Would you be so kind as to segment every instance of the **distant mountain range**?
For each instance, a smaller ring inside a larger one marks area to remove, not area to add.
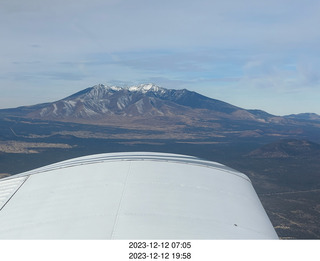
[[[10,109],[0,110],[0,116],[10,116],[51,121],[58,121],[115,126],[143,129],[148,128],[153,129],[157,128],[165,129],[169,126],[183,132],[193,129],[199,133],[199,128],[210,135],[223,136],[257,137],[264,135],[278,135],[285,138],[300,135],[307,137],[311,127],[313,134],[319,127],[320,116],[316,114],[306,114],[290,115],[282,117],[273,115],[260,110],[247,110],[216,99],[209,98],[195,92],[184,89],[180,90],[168,89],[151,84],[144,84],[130,87],[108,86],[101,84],[83,90],[61,100],[50,103],[45,103],[32,106],[26,106]]]
[[[292,119],[301,120],[316,121],[320,122],[320,115],[313,113],[302,113],[298,114],[293,114],[285,116],[288,119]]]
[[[119,116],[128,118],[156,116],[163,116],[174,117],[178,115],[185,115],[194,114],[195,109],[199,113],[209,112],[216,117],[238,118],[261,121],[269,120],[275,116],[257,111],[248,111],[224,102],[206,97],[197,93],[186,90],[170,90],[151,84],[145,84],[137,86],[126,87],[110,86],[100,84],[81,91],[63,99],[52,103],[47,103],[7,110],[7,112],[25,117],[46,119],[63,120],[88,120],[95,121],[114,116]]]
[[[1,110],[10,114],[33,118],[56,120],[78,121],[79,119],[95,121],[114,116],[120,116],[130,118],[138,117],[161,116],[173,117],[179,115],[194,115],[195,110],[199,115],[208,114],[214,118],[224,118],[244,120],[249,120],[261,122],[276,122],[283,121],[284,118],[293,119],[297,119],[320,120],[320,116],[315,114],[290,115],[286,117],[278,117],[259,110],[246,110],[216,99],[212,99],[191,91],[185,89],[181,90],[166,89],[152,84],[144,84],[137,86],[126,87],[110,86],[99,84],[76,93],[61,100],[50,103],[45,103],[32,106],[26,106],[13,109]]]

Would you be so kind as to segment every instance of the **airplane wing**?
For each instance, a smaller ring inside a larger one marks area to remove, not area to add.
[[[0,180],[0,239],[278,239],[277,235],[248,177],[219,163],[202,160],[194,157],[174,154],[137,152],[133,153],[111,153],[88,156],[72,159],[9,177]]]

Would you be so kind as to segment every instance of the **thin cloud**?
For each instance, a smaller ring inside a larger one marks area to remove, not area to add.
[[[119,0],[73,0],[37,1],[3,0],[0,4],[1,30],[0,53],[0,88],[6,85],[19,89],[23,84],[25,91],[34,92],[40,89],[56,87],[56,93],[70,93],[99,82],[137,83],[141,81],[154,81],[166,87],[173,86],[192,89],[215,98],[226,98],[239,104],[254,105],[253,100],[262,100],[262,96],[269,90],[278,93],[284,103],[294,97],[281,94],[299,93],[310,96],[310,100],[318,96],[320,82],[319,63],[316,59],[320,54],[320,34],[317,26],[320,22],[320,1],[287,0],[277,1],[227,0],[223,1],[201,0],[156,1],[142,0],[129,1]],[[21,90],[21,96],[29,97]],[[37,95],[40,101],[43,91]],[[246,100],[245,95],[255,98]]]

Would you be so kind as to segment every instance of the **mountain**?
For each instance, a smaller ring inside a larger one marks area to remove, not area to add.
[[[63,99],[50,103],[0,110],[0,118],[10,117],[27,119],[33,122],[36,120],[88,124],[121,128],[127,130],[136,130],[136,135],[141,135],[145,131],[152,131],[153,138],[198,139],[216,138],[229,140],[236,138],[248,139],[253,138],[262,138],[271,141],[282,138],[291,138],[308,139],[320,143],[318,122],[285,117],[276,116],[260,110],[247,110],[222,101],[210,98],[195,92],[184,89],[180,90],[168,89],[151,84],[145,84],[127,87],[111,86],[99,84],[76,93]],[[14,135],[9,127],[4,135]],[[158,133],[156,137],[154,130]]]
[[[207,114],[211,118],[223,118],[258,121],[262,122],[275,121],[280,118],[261,111],[246,110],[218,100],[212,99],[191,91],[185,89],[181,90],[166,89],[152,84],[145,84],[137,86],[126,87],[110,86],[100,84],[81,91],[63,99],[55,102],[35,105],[26,107],[20,107],[15,109],[1,110],[4,112],[25,117],[49,120],[56,120],[79,121],[84,120],[94,122],[114,118],[114,116],[132,119],[141,117],[148,118],[158,116],[173,118],[181,116],[185,116],[190,118]]]
[[[312,121],[316,121],[320,122],[320,115],[313,113],[301,113],[299,114],[293,114],[285,116],[284,117],[288,119],[305,120]]]

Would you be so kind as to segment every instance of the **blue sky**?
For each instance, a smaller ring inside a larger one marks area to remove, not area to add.
[[[320,32],[318,28],[320,21],[320,1],[316,0],[223,0],[161,0],[16,0],[1,0],[0,5],[0,30],[1,34],[0,49],[0,108],[13,107],[57,100],[80,90],[99,83],[123,85],[128,85],[152,82],[163,87],[179,89],[184,88],[249,109],[260,109],[278,115],[307,112],[314,112],[320,114]]]

